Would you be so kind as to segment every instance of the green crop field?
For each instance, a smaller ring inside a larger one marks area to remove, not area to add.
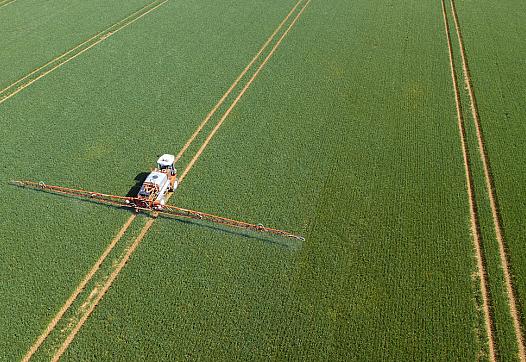
[[[306,0],[151,0],[71,1],[0,0],[0,196],[4,203],[0,213],[0,360],[132,361],[137,360],[277,360],[376,361],[525,360],[526,312],[526,128],[524,124],[526,84],[526,4],[517,0],[502,2],[463,0],[426,1]],[[207,222],[163,217],[16,186],[9,181],[25,180],[126,196],[162,153],[179,154],[176,164],[181,182],[169,204],[290,231],[305,238],[301,240],[235,229]]]

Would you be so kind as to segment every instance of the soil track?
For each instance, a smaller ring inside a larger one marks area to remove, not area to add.
[[[63,354],[67,349],[80,329],[84,324],[105,294],[109,289],[114,281],[142,240],[145,236],[155,220],[156,219],[150,218],[146,223],[140,233],[129,248],[124,256],[113,271],[104,285],[97,295],[97,296],[92,302],[90,306],[86,311],[54,355],[51,361],[58,361]]]
[[[13,87],[36,73],[42,69],[59,60],[63,58],[98,37],[102,37],[106,33],[116,26],[128,20],[156,2],[157,0],[153,2],[146,5],[142,8],[133,13],[127,17],[121,20],[102,31],[98,32],[90,38],[79,44],[73,48],[63,53],[59,56],[51,60],[45,64],[35,69],[23,77],[14,82],[10,85],[0,91],[0,95],[4,93]]]
[[[472,116],[476,131],[479,154],[483,167],[486,189],[489,199],[497,242],[498,244],[500,261],[503,271],[510,312],[513,321],[515,334],[518,347],[519,359],[526,362],[526,355],[519,313],[517,306],[510,270],[504,237],[501,224],[499,211],[495,193],[495,186],[490,169],[490,165],[485,146],[485,143],[481,126],[478,108],[470,74],[466,53],[457,12],[455,5],[454,0],[450,0],[451,7],[454,23],[459,45],[465,84],[468,91]]]
[[[182,182],[209,143],[210,141],[242,97],[272,56],[283,40],[295,24],[311,0],[308,0],[299,12],[286,30],[273,47],[267,56],[257,69],[227,110],[225,112],[219,121],[208,136],[197,152],[191,160],[183,172],[179,180]]]
[[[113,35],[124,28],[130,25],[167,2],[169,0],[165,0],[159,3],[158,0],[146,5],[142,8],[132,14],[93,36],[80,44],[29,73],[25,76],[19,79],[4,89],[0,90],[0,105],[4,102],[20,92],[48,74],[79,56]],[[33,79],[31,77],[59,60],[59,63],[44,71]],[[85,48],[82,47],[94,40],[94,42]],[[7,92],[15,86],[18,86],[11,92]],[[154,4],[157,4],[153,7],[150,7]],[[80,49],[82,50],[74,52]]]
[[[113,239],[93,266],[90,271],[86,274],[84,278],[59,311],[50,322],[44,331],[26,353],[22,360],[23,361],[28,361],[38,349],[53,330],[66,312],[93,277],[109,254],[128,229],[131,224],[136,217],[136,215],[132,214]]]
[[[230,87],[207,115],[180,151],[176,156],[175,160],[176,162],[180,159],[187,149],[210,119],[224,102],[241,80],[267,47],[274,38],[279,31],[294,12],[303,0],[299,0],[296,4],[278,26],[271,35],[262,46],[258,52],[251,61],[245,68],[232,84]]]
[[[0,8],[2,8],[6,6],[11,4],[17,0],[13,0],[9,1],[9,0],[8,1],[2,4],[0,4]]]
[[[7,2],[1,3],[0,4],[0,8],[2,8],[15,2],[16,1],[18,0],[7,0]]]
[[[446,36],[447,40],[449,60],[452,80],[455,98],[456,111],[464,165],[467,191],[469,204],[471,229],[480,285],[480,290],[482,295],[485,326],[488,340],[489,354],[489,359],[496,362],[496,355],[494,338],[493,333],[493,323],[490,308],[487,277],[481,243],[480,232],[476,206],[474,196],[474,190],[470,165],[463,117],[455,66],[447,13],[444,0],[442,0],[442,9]]]

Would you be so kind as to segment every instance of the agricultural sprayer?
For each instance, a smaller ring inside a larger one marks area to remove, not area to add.
[[[166,204],[168,199],[178,186],[177,171],[175,167],[175,156],[168,154],[164,154],[158,159],[156,168],[150,172],[142,184],[136,196],[121,196],[51,185],[41,182],[23,180],[11,181],[15,186],[34,189],[98,202],[102,204],[133,209],[137,212],[145,212],[154,217],[161,215],[178,218],[199,220],[230,227],[297,239],[304,241],[303,237],[286,231],[267,227],[261,224],[253,224],[207,213],[183,208]]]

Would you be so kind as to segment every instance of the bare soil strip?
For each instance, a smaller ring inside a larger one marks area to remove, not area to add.
[[[58,361],[67,349],[79,331],[110,287],[117,276],[123,268],[137,247],[145,236],[155,220],[151,218],[147,222],[122,259],[112,273],[92,303],[89,309],[84,314],[63,343],[53,356],[52,361]]]
[[[11,4],[17,0],[12,0],[10,1],[8,0],[6,3],[0,4],[0,8],[2,8],[6,6]]]
[[[28,361],[38,349],[49,335],[66,312],[96,273],[106,258],[118,242],[123,236],[133,221],[136,217],[136,215],[132,214],[107,247],[88,273],[86,274],[84,278],[59,311],[51,321],[43,332],[27,352],[21,361]]]
[[[155,0],[155,1],[146,5],[140,9],[130,15],[107,28],[97,33],[90,38],[79,44],[73,48],[67,51],[43,65],[35,69],[26,75],[0,91],[0,95],[31,76],[38,72],[42,69],[59,60],[70,54],[84,45],[97,38],[103,36],[103,34],[108,33],[112,29],[118,25],[132,18],[143,11],[147,8],[159,0]]]
[[[311,0],[308,0],[286,30],[273,47],[267,56],[257,69],[250,79],[246,84],[216,125],[207,137],[197,152],[184,170],[179,180],[182,182],[209,143],[210,141],[242,97],[275,52],[278,47],[302,14],[306,7],[307,7]]]
[[[519,352],[519,359],[526,362],[526,354],[519,313],[517,306],[505,243],[503,235],[495,193],[494,181],[490,172],[490,167],[480,122],[479,112],[472,83],[466,54],[454,0],[450,0],[454,23],[459,43],[465,84],[467,88],[470,100],[470,106],[473,120],[475,125],[480,159],[483,164],[483,168],[487,193],[488,193],[494,226],[496,237],[498,243],[500,260],[504,275],[505,283],[509,305],[510,313],[513,321],[515,334]]]
[[[0,91],[0,105],[4,102],[20,92],[48,74],[79,56],[113,35],[124,28],[130,25],[167,2],[169,0],[164,0],[146,11],[142,11],[153,4],[151,3],[124,19],[113,25],[104,31],[99,33],[65,53],[33,71],[27,75],[13,83],[9,86]],[[60,59],[60,62],[49,69],[43,72],[34,78],[29,78],[32,76]],[[96,39],[97,40],[85,48],[81,47]],[[7,91],[17,85],[19,85],[13,91],[8,93]],[[113,29],[117,24],[121,24],[117,28]],[[81,48],[83,49],[77,52],[74,51]],[[26,83],[22,81],[27,80]],[[137,17],[136,15],[140,13]]]
[[[51,361],[58,361],[65,352],[77,334],[106,293],[137,247],[152,226],[155,219],[150,219],[145,225],[124,256],[110,276],[98,294],[84,314],[56,352]],[[275,45],[249,81],[225,113],[196,155],[193,159],[193,163],[185,169],[184,175],[187,174],[210,140],[238,102],[239,100],[249,87],[279,46],[285,37],[296,23],[299,18],[311,0],[308,0]],[[184,177],[180,177],[180,182],[182,182]],[[170,194],[168,198],[172,195]]]
[[[251,61],[245,68],[232,84],[230,87],[207,115],[180,151],[176,156],[175,161],[177,162],[182,156],[193,141],[210,119],[224,102],[234,89],[260,56],[274,38],[279,31],[297,8],[303,0],[299,0],[270,36],[265,42],[258,52]]]
[[[442,0],[442,8],[445,30],[447,41],[450,67],[455,99],[457,118],[465,171],[466,183],[469,204],[471,229],[480,285],[480,289],[482,296],[484,317],[489,349],[489,359],[496,362],[496,355],[494,338],[493,333],[493,323],[490,309],[490,305],[487,281],[487,275],[485,269],[484,258],[482,250],[478,219],[475,201],[473,191],[474,190],[468,152],[464,123],[462,112],[459,89],[457,81],[449,25],[444,0]]]

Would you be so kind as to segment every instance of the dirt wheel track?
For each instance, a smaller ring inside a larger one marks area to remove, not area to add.
[[[126,232],[137,215],[132,214],[125,223],[93,266],[65,303],[50,322],[44,331],[30,348],[22,359],[25,362],[30,360],[30,359],[42,344],[54,329],[66,312],[76,300],[80,293],[84,290],[86,286],[100,268],[102,264],[118,242]]]
[[[121,271],[151,227],[155,219],[149,219],[122,259],[112,273],[89,307],[78,322],[60,347],[53,356],[52,361],[58,361],[67,349],[77,334],[111,286],[113,282]]]
[[[16,1],[18,0],[7,0],[7,2],[1,3],[0,4],[0,8],[2,8],[15,2]]]
[[[503,271],[507,296],[510,312],[513,322],[518,349],[519,359],[526,362],[526,354],[519,313],[515,296],[506,247],[501,224],[500,214],[495,193],[495,184],[490,169],[490,164],[485,145],[479,114],[478,107],[471,78],[467,57],[464,44],[457,12],[454,0],[450,0],[453,18],[456,32],[460,48],[460,52],[464,77],[464,81],[469,95],[471,112],[476,131],[479,154],[483,167],[486,189],[489,198],[496,238],[498,244],[500,261]]]
[[[311,0],[308,0],[296,16],[289,26],[276,43],[263,61],[235,99],[212,130],[203,143],[200,148],[191,160],[183,172],[180,178],[180,182],[182,182],[201,155],[209,143],[226,119],[237,104],[268,62],[289,32],[294,26],[306,8],[309,4]]]
[[[275,37],[279,31],[294,12],[303,0],[299,0],[282,21],[261,47],[258,52],[240,74],[212,109],[206,116],[198,127],[191,136],[183,147],[176,156],[175,161],[176,162],[180,159],[194,140],[211,118],[232,92],[241,80],[254,64],[271,42]]]
[[[144,7],[99,33],[59,56],[53,59],[47,63],[31,72],[0,91],[0,105],[34,83],[57,69],[73,60],[79,56],[107,39],[119,31],[132,24],[138,20],[156,9],[167,2],[167,0],[157,3],[158,0],[155,1],[144,6]],[[57,64],[39,74],[38,73],[57,61],[59,61]],[[95,39],[95,41],[86,47],[82,47]],[[7,92],[15,86],[17,86],[12,92]],[[38,74],[34,79],[30,77],[36,74]],[[157,4],[153,7],[147,8],[154,4]]]
[[[474,189],[470,164],[463,117],[459,90],[455,66],[447,13],[444,0],[441,0],[442,10],[447,43],[450,67],[454,93],[457,118],[466,180],[466,189],[468,196],[470,216],[471,231],[477,267],[477,275],[479,279],[479,285],[482,297],[482,306],[484,317],[486,333],[488,339],[489,359],[496,362],[496,354],[495,343],[493,333],[493,323],[490,306],[487,276],[485,268],[484,257],[482,249],[479,224],[476,205],[474,195]]]

